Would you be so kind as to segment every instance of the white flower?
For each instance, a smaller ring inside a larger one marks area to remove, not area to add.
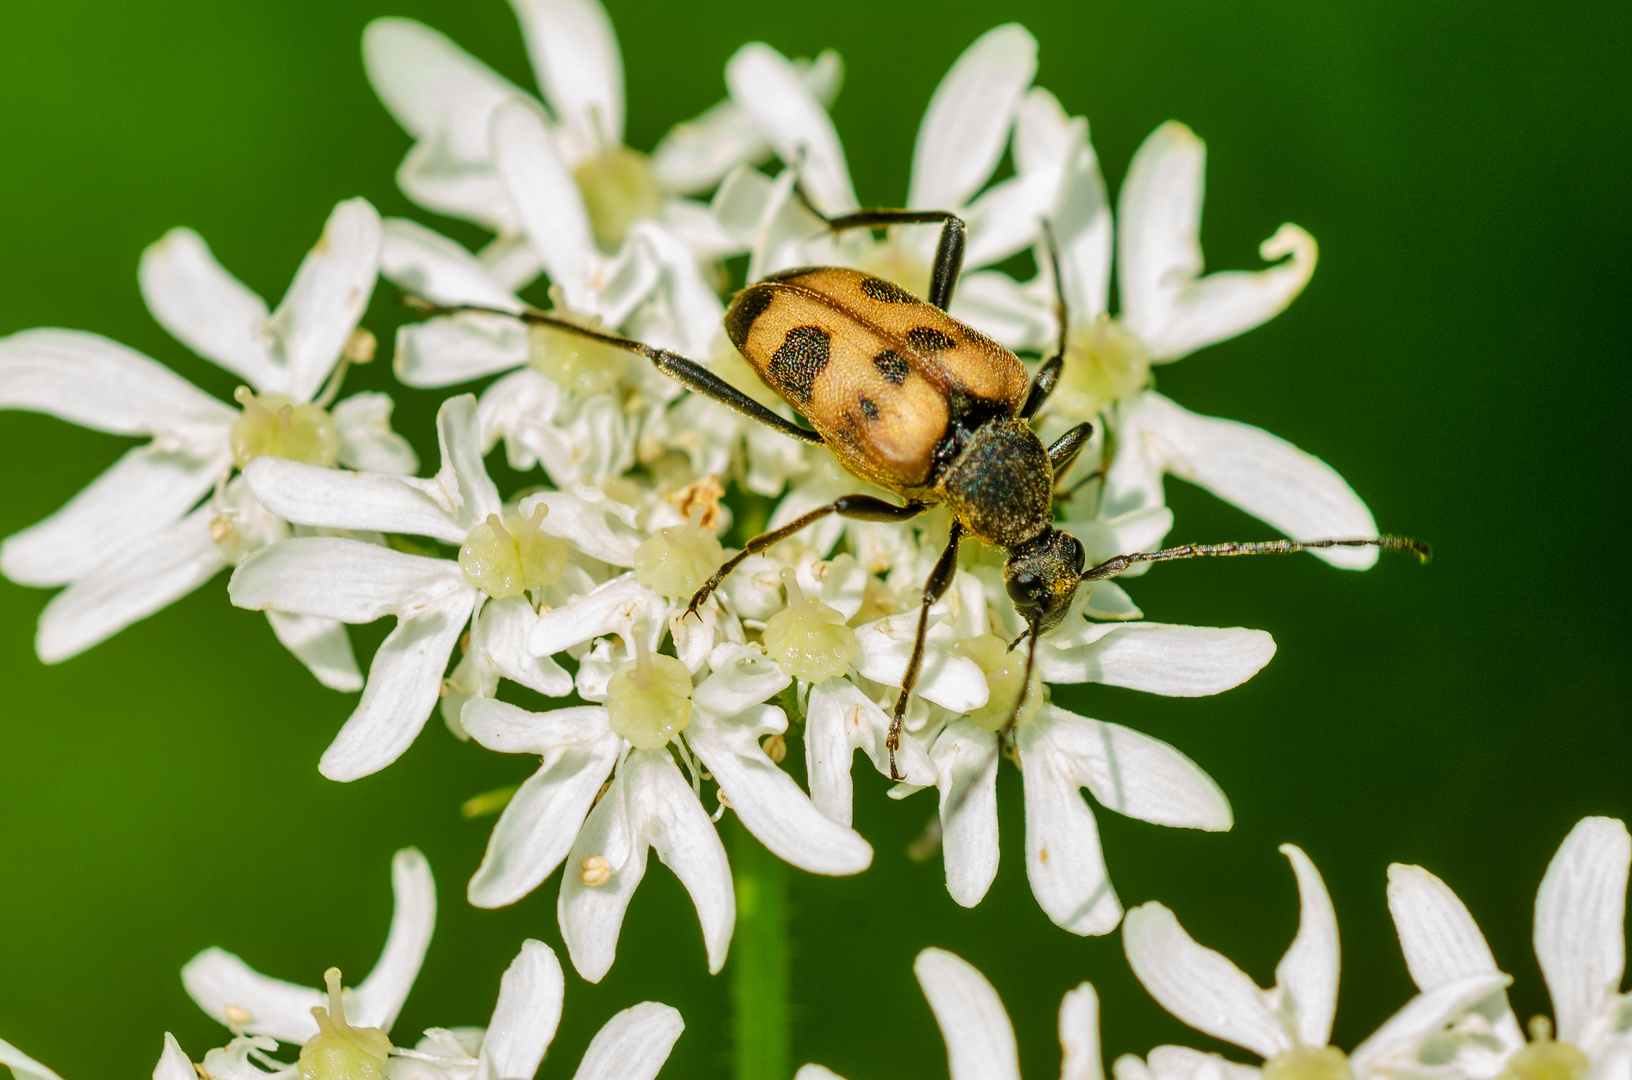
[[[1012,1024],[994,987],[975,967],[949,951],[930,947],[918,953],[913,968],[946,1043],[950,1080],[1019,1080],[1018,1052]],[[1099,1032],[1099,1001],[1093,986],[1085,981],[1064,995],[1059,1009],[1058,1030],[1062,1051],[1061,1080],[1103,1080]],[[839,1080],[837,1074],[819,1065],[807,1064],[798,1071],[795,1080]]]
[[[260,1080],[269,1076],[294,1078],[298,1067],[271,1057],[279,1042],[303,1046],[300,1075],[310,1062],[317,1080],[338,1080],[345,1075],[319,1053],[334,1027],[346,1033],[332,1053],[356,1054],[361,1046],[373,1068],[394,1080],[527,1080],[534,1075],[557,1029],[562,1009],[565,982],[555,952],[542,942],[527,939],[503,976],[497,1003],[486,1027],[430,1028],[413,1048],[393,1047],[387,1035],[420,969],[435,923],[435,888],[428,864],[416,850],[404,849],[393,859],[394,914],[384,950],[372,973],[354,991],[342,992],[338,970],[329,969],[326,992],[263,976],[235,956],[215,948],[201,953],[183,968],[183,982],[196,1003],[238,1035],[227,1047],[211,1051],[202,1062],[204,1074],[222,1080]],[[647,1001],[617,1014],[601,1029],[585,1054],[578,1077],[648,1079],[656,1075],[685,1026],[677,1010]]]
[[[412,449],[388,427],[392,401],[382,393],[359,393],[327,409],[347,359],[371,357],[372,338],[356,328],[374,286],[380,244],[378,216],[365,199],[340,202],[276,312],[220,266],[198,234],[178,227],[145,251],[138,276],[149,310],[177,339],[248,382],[238,395],[241,411],[208,396],[153,360],[96,334],[53,329],[27,330],[0,340],[0,407],[43,411],[96,430],[152,439],[137,447],[53,515],[0,544],[0,571],[21,584],[67,587],[43,611],[35,648],[48,664],[70,658],[175,601],[286,530],[229,478],[232,469],[259,455],[284,455],[323,464],[411,472],[416,466]],[[274,615],[272,625],[281,640],[326,684],[337,689],[356,689],[362,683],[342,628],[333,623]]]
[[[1300,915],[1297,935],[1277,966],[1275,987],[1265,991],[1226,957],[1193,941],[1168,908],[1152,901],[1128,912],[1123,928],[1124,948],[1136,976],[1164,1008],[1193,1028],[1256,1053],[1265,1060],[1261,1070],[1185,1047],[1157,1046],[1144,1061],[1131,1055],[1118,1059],[1113,1069],[1118,1080],[1198,1080],[1202,1075],[1227,1080],[1388,1080],[1401,1075],[1436,1075],[1436,1053],[1444,1037],[1479,1001],[1506,985],[1507,978],[1494,972],[1451,979],[1411,1000],[1350,1054],[1328,1045],[1337,1001],[1339,966],[1338,930],[1330,898],[1316,868],[1299,848],[1287,843],[1279,848],[1290,860],[1299,885]]]
[[[736,164],[761,160],[769,150],[761,136],[730,102],[723,102],[666,136],[652,159],[622,144],[625,106],[621,55],[608,17],[596,0],[512,0],[546,107],[431,28],[403,17],[376,19],[364,33],[364,57],[369,78],[385,105],[417,141],[398,170],[398,182],[406,194],[427,209],[476,222],[499,235],[482,257],[507,289],[524,286],[540,269],[539,253],[520,241],[530,213],[502,177],[510,134],[494,119],[504,103],[517,99],[547,122],[552,151],[603,249],[616,250],[633,221],[653,219],[668,221],[701,258],[730,254],[731,242],[701,205],[678,196],[708,191]],[[803,69],[803,79],[827,102],[835,96],[843,70],[835,54],[827,53]]]
[[[1548,866],[1535,900],[1534,948],[1553,1004],[1557,1042],[1545,1017],[1530,1021],[1531,1042],[1527,1045],[1504,994],[1495,991],[1481,1006],[1484,1024],[1472,1027],[1446,1049],[1455,1051],[1461,1072],[1474,1080],[1506,1076],[1527,1080],[1608,1080],[1632,1075],[1632,995],[1620,991],[1625,965],[1625,905],[1632,844],[1624,824],[1613,818],[1587,817],[1573,828]],[[1426,993],[1455,980],[1499,973],[1489,947],[1465,906],[1444,882],[1420,867],[1395,864],[1389,868],[1388,902],[1413,981]]]
[[[767,754],[762,742],[786,732],[783,709],[766,704],[792,681],[756,647],[716,640],[721,618],[711,612],[702,629],[679,629],[678,658],[655,654],[666,627],[681,627],[669,604],[631,575],[624,575],[547,613],[534,625],[532,650],[543,655],[595,645],[580,661],[578,693],[599,704],[535,713],[496,700],[474,699],[464,706],[460,723],[476,741],[499,752],[540,754],[542,768],[518,790],[500,818],[469,890],[470,901],[486,908],[512,903],[530,893],[566,859],[558,910],[561,929],[575,967],[584,978],[598,982],[610,968],[627,906],[646,869],[648,847],[682,880],[698,910],[711,972],[723,966],[735,921],[735,901],[727,855],[701,800],[702,768],[718,785],[720,806],[734,810],[746,828],[782,859],[817,874],[853,874],[870,865],[872,850],[856,832],[824,815]]]
[[[63,1080],[60,1076],[48,1067],[29,1057],[7,1042],[0,1040],[0,1065],[9,1068],[15,1080]],[[152,1075],[154,1080],[197,1080],[197,1076],[190,1061],[172,1035],[166,1033],[164,1037],[164,1049]]]
[[[261,458],[246,469],[245,478],[261,502],[289,520],[316,527],[424,536],[461,549],[457,559],[410,554],[385,546],[337,537],[294,538],[262,549],[240,564],[228,586],[234,604],[362,624],[392,614],[399,623],[376,652],[362,700],[320,762],[320,770],[331,779],[353,780],[392,763],[414,741],[444,690],[443,675],[453,649],[475,614],[468,650],[499,674],[545,694],[560,696],[571,691],[571,678],[553,661],[528,655],[524,647],[540,601],[559,602],[558,581],[573,587],[590,584],[581,571],[568,576],[569,543],[601,560],[632,559],[632,544],[623,546],[600,508],[555,491],[536,495],[507,511],[482,463],[475,398],[465,395],[445,401],[436,420],[443,465],[433,479],[325,470],[290,461]],[[493,682],[467,672],[479,692],[491,692]]]
[[[1016,153],[1024,157],[1028,142],[1045,146],[1067,163],[1057,202],[1049,216],[1059,250],[1069,329],[1062,379],[1045,409],[1045,431],[1055,435],[1080,420],[1094,420],[1103,430],[1073,472],[1078,478],[1105,469],[1097,505],[1109,516],[1164,505],[1162,478],[1167,473],[1195,483],[1297,539],[1376,536],[1376,522],[1346,482],[1327,464],[1255,426],[1191,413],[1149,387],[1151,368],[1261,325],[1288,305],[1305,286],[1316,265],[1316,241],[1296,225],[1285,224],[1259,248],[1265,260],[1286,260],[1259,272],[1226,271],[1204,276],[1199,236],[1206,147],[1187,127],[1172,121],[1157,129],[1135,154],[1121,193],[1116,251],[1121,310],[1115,318],[1107,312],[1112,260],[1112,220],[1104,184],[1083,118],[1069,118],[1052,98],[1041,99],[1016,136]],[[1056,291],[1052,275],[1046,272],[1005,298],[995,286],[982,295],[994,323],[1010,323],[1003,339],[1013,347],[1053,352],[1058,331],[1054,318]],[[1313,553],[1331,564],[1355,570],[1371,566],[1378,556],[1373,548],[1333,548]],[[1068,506],[1068,517],[1091,516]]]

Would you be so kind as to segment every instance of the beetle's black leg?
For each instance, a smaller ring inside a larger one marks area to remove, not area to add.
[[[635,340],[578,325],[547,313],[530,309],[513,311],[476,305],[437,306],[413,295],[404,296],[405,303],[429,315],[445,315],[471,312],[509,317],[534,325],[543,325],[642,355],[648,359],[663,373],[693,391],[720,403],[745,416],[801,441],[822,446],[825,442],[818,433],[795,424],[755,401],[699,364],[668,350],[660,349]]]
[[[1068,336],[1068,311],[1063,290],[1063,280],[1058,250],[1051,225],[1045,220],[1042,227],[1047,246],[1055,289],[1055,309],[1058,331],[1055,354],[1039,370],[1030,388],[1020,414],[1023,418],[1030,419],[1037,413],[1054,390],[1062,371]]]
[[[1066,470],[1073,464],[1083,448],[1092,437],[1094,428],[1091,422],[1083,422],[1068,430],[1048,448],[1047,453],[1053,468],[1056,478],[1063,476]]]
[[[762,552],[831,514],[859,520],[888,522],[905,521],[925,511],[928,507],[921,503],[909,503],[899,506],[869,495],[849,495],[814,509],[779,528],[748,539],[744,549],[721,565],[710,578],[691,598],[686,615],[693,615],[728,575],[749,556]]]
[[[967,227],[962,219],[950,211],[887,209],[882,208],[864,209],[832,217],[825,215],[813,205],[801,187],[796,185],[795,192],[807,210],[824,222],[830,231],[837,232],[855,228],[876,228],[908,224],[941,223],[942,227],[932,268],[928,302],[944,311],[948,308],[961,271],[966,243]]]
[[[886,742],[889,754],[891,780],[905,780],[896,763],[896,753],[899,748],[900,735],[911,693],[921,672],[930,610],[944,593],[955,576],[957,555],[962,533],[961,523],[953,521],[948,542],[925,584],[911,656],[893,712]]]

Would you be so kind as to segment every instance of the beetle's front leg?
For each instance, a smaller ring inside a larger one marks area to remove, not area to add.
[[[899,771],[896,760],[905,713],[913,690],[921,672],[930,610],[946,591],[955,575],[958,550],[962,532],[961,523],[953,521],[948,542],[925,584],[911,657],[903,679],[901,691],[894,708],[886,741],[889,757],[891,779],[898,782],[907,778]]]

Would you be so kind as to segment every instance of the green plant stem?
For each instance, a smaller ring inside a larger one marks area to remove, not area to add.
[[[787,1080],[790,1074],[788,915],[787,910],[788,867],[738,824],[732,831],[731,857],[737,908],[737,920],[731,951],[732,1023],[736,1080]]]

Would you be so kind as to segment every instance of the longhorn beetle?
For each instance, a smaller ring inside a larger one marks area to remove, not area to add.
[[[1067,339],[1065,303],[1058,297],[1059,346],[1030,381],[1017,355],[947,313],[962,265],[967,226],[952,212],[870,209],[828,218],[805,203],[832,231],[936,223],[941,226],[927,302],[889,281],[847,268],[807,267],[777,272],[735,294],[723,319],[729,338],[766,384],[815,428],[799,426],[763,406],[701,366],[677,354],[531,309],[515,312],[472,305],[439,306],[410,296],[409,303],[430,315],[474,311],[514,317],[640,354],[684,386],[793,438],[829,448],[848,471],[901,497],[901,506],[866,494],[847,495],[747,541],[744,550],[726,561],[692,597],[686,614],[692,615],[739,563],[832,514],[867,521],[904,522],[942,503],[953,515],[948,542],[923,588],[914,643],[887,736],[892,779],[903,780],[895,762],[904,715],[922,667],[929,611],[954,580],[958,548],[966,534],[1007,551],[1003,572],[1007,593],[1027,625],[1030,640],[1021,693],[1003,733],[1014,727],[1029,689],[1038,638],[1062,621],[1080,584],[1112,577],[1135,564],[1197,557],[1295,552],[1316,548],[1371,546],[1412,551],[1426,561],[1427,546],[1401,537],[1192,545],[1121,555],[1085,570],[1082,543],[1052,523],[1055,480],[1071,465],[1093,433],[1092,423],[1079,423],[1046,448],[1029,425],[1060,379]],[[1051,233],[1045,226],[1057,287],[1060,271]]]

